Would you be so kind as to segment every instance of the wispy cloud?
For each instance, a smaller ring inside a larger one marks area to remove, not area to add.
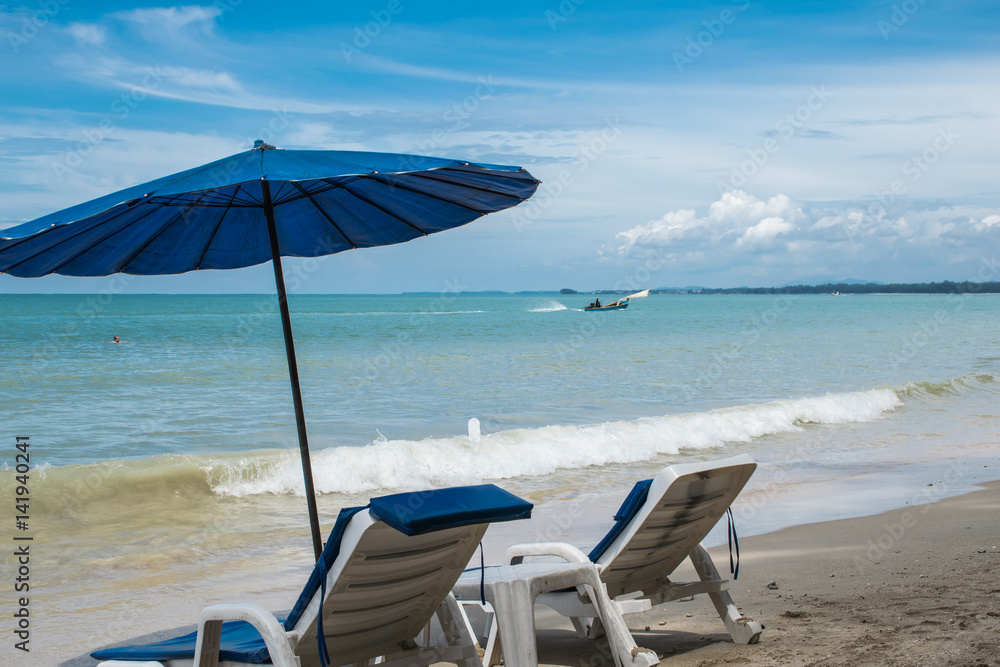
[[[215,6],[177,6],[165,8],[147,8],[121,11],[108,14],[109,18],[133,25],[142,31],[145,36],[160,40],[167,39],[172,35],[183,29],[195,25],[204,30],[211,30],[214,26],[214,20],[222,14],[222,10]]]

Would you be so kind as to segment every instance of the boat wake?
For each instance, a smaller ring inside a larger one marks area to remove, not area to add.
[[[529,312],[553,312],[565,310],[568,310],[568,307],[560,303],[555,301],[551,301],[545,305],[540,307],[529,309],[528,313]]]

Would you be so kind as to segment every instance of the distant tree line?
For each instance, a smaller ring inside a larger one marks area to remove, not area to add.
[[[768,288],[751,288],[747,287],[712,289],[702,289],[697,293],[706,294],[758,294],[762,295],[783,294],[820,294],[838,292],[842,294],[954,294],[977,293],[1000,293],[1000,282],[984,282],[980,283],[967,281],[959,282],[943,281],[929,283],[907,284],[903,283],[881,284],[874,283],[860,284],[844,284],[802,285]]]

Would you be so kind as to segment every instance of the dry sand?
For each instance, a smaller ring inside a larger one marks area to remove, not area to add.
[[[992,482],[975,492],[926,505],[913,506],[873,516],[804,525],[741,540],[741,572],[731,591],[743,612],[766,625],[759,645],[734,646],[705,595],[686,602],[675,602],[629,618],[639,645],[662,654],[661,664],[673,667],[728,665],[955,665],[1000,665],[1000,482]],[[541,664],[581,667],[613,664],[604,643],[578,640],[567,622],[539,609],[539,648]],[[721,572],[728,568],[728,548],[710,549]],[[63,664],[83,667],[97,662],[82,656]],[[679,571],[675,581],[693,577],[693,571]],[[169,631],[142,638],[148,640],[172,635]]]
[[[734,646],[706,595],[687,602],[675,602],[629,618],[637,643],[664,656],[660,664],[675,667],[730,665],[926,665],[943,666],[1000,665],[1000,482],[992,482],[975,492],[926,505],[913,506],[873,516],[804,525],[740,540],[742,560],[739,579],[730,589],[742,612],[766,625],[759,645]],[[540,629],[540,662],[550,665],[613,665],[603,652],[576,639],[567,625],[563,630]],[[721,572],[728,571],[728,547],[709,550]]]

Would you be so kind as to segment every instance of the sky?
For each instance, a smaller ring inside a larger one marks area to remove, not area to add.
[[[70,0],[31,0],[0,7],[0,230],[119,189],[248,149],[257,138],[287,149],[336,149],[412,153],[524,167],[543,183],[533,198],[514,209],[490,215],[461,228],[393,247],[349,251],[318,260],[285,260],[285,273],[299,276],[293,291],[308,293],[395,293],[407,291],[609,289],[613,288],[771,286],[855,279],[888,282],[1000,279],[996,253],[1000,246],[1000,6],[990,2],[908,0],[893,2],[611,2],[584,0],[449,3],[409,0],[358,0],[348,3],[222,0],[196,5]],[[0,274],[0,293],[117,291],[184,293],[273,292],[273,270],[266,265],[234,271],[202,271],[178,276],[22,279]]]

